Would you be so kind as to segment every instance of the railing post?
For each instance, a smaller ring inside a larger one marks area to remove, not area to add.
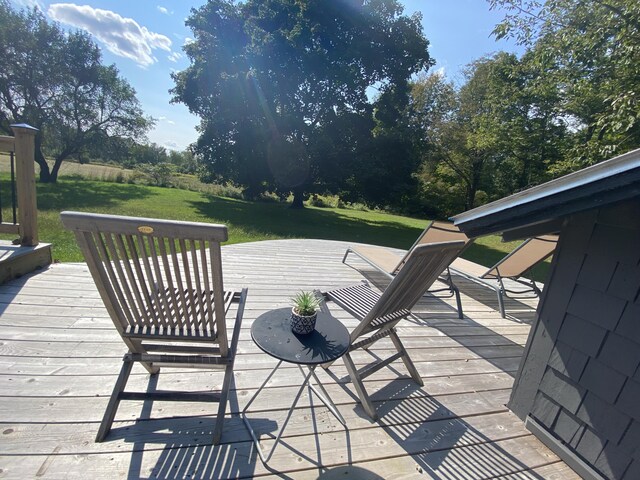
[[[38,130],[26,124],[15,124],[11,126],[15,136],[16,173],[20,242],[22,246],[38,246],[37,211],[35,176],[35,136]]]

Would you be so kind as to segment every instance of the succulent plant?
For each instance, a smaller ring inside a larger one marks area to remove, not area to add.
[[[319,306],[319,301],[313,292],[309,292],[301,291],[296,296],[291,299],[295,311],[298,315],[305,316],[309,316],[314,314],[317,310]]]

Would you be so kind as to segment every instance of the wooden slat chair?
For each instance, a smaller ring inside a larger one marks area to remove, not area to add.
[[[420,245],[453,241],[464,241],[466,249],[473,241],[451,223],[440,221],[431,221],[408,251],[403,255],[394,252],[384,247],[369,245],[360,245],[348,247],[341,262],[345,263],[349,254],[354,254],[387,276],[393,278],[403,267],[414,248]],[[463,318],[463,313],[459,290],[452,279],[449,269],[445,268],[439,279],[446,284],[445,288],[428,289],[428,293],[436,293],[446,291],[455,296],[459,318]]]
[[[478,265],[460,258],[456,259],[449,269],[454,275],[458,275],[474,282],[493,289],[496,293],[498,302],[498,308],[503,319],[506,315],[503,297],[508,297],[510,293],[515,297],[523,298],[539,296],[542,292],[536,282],[523,277],[534,267],[552,255],[558,242],[558,235],[544,235],[537,237],[533,237],[526,240],[492,267],[487,270]],[[503,279],[509,279],[526,286],[526,289],[513,290],[506,287]]]
[[[96,437],[99,443],[109,434],[120,400],[170,400],[219,402],[218,413],[213,435],[214,445],[220,441],[247,291],[224,291],[223,284],[220,243],[227,240],[227,228],[221,225],[73,212],[63,212],[60,216],[65,227],[74,233],[107,310],[129,351],[124,357],[121,370]],[[201,393],[168,391],[144,392],[124,391],[134,362],[140,362],[151,375],[158,374],[160,367],[224,369],[225,374],[220,392]],[[234,327],[231,339],[227,336],[226,315],[233,302],[238,304]]]
[[[399,321],[411,315],[411,310],[429,288],[449,265],[459,254],[466,245],[465,240],[452,242],[432,243],[414,247],[401,268],[383,293],[379,294],[364,283],[328,291],[324,294],[327,299],[333,301],[360,321],[358,326],[350,333],[351,345],[348,352],[343,357],[348,373],[365,411],[373,420],[377,420],[377,414],[363,384],[363,379],[398,359],[402,359],[411,376],[418,385],[424,385],[421,378],[396,332],[395,327]],[[388,358],[375,361],[357,370],[350,353],[359,348],[367,349],[377,341],[389,335],[397,352]]]

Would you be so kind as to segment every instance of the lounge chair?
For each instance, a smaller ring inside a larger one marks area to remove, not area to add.
[[[395,327],[399,321],[411,315],[411,310],[429,288],[466,245],[466,241],[454,241],[415,246],[407,256],[402,266],[383,293],[379,294],[364,283],[328,291],[323,295],[360,320],[359,324],[350,334],[351,344],[347,353],[342,357],[352,382],[365,411],[373,420],[377,420],[377,414],[363,384],[363,379],[398,359],[402,359],[413,380],[420,385],[424,385],[421,378],[396,332]],[[397,352],[388,358],[378,360],[360,369],[356,369],[350,353],[359,348],[367,349],[377,341],[388,336],[390,337]]]
[[[503,297],[511,294],[519,298],[523,298],[540,295],[541,291],[535,281],[524,278],[530,270],[553,254],[558,240],[558,235],[545,235],[528,239],[488,270],[464,259],[458,258],[452,263],[450,270],[455,275],[459,275],[467,279],[495,290],[497,295],[499,310],[503,318],[506,317]],[[513,290],[505,287],[504,279],[510,279],[526,286],[526,289]]]
[[[465,241],[465,248],[472,242],[469,238],[450,222],[432,221],[425,229],[408,251],[404,255],[398,254],[383,247],[367,245],[352,246],[348,247],[341,262],[345,263],[349,254],[354,254],[387,276],[393,278],[403,267],[410,254],[416,246],[420,245],[452,241]],[[449,290],[451,296],[455,296],[459,318],[463,318],[463,311],[459,291],[452,279],[448,267],[440,275],[439,280],[446,284],[446,288],[430,289],[428,293],[436,293]]]
[[[220,441],[247,291],[224,291],[223,285],[220,242],[227,240],[227,228],[221,225],[70,212],[62,212],[60,216],[65,227],[73,231],[110,317],[129,350],[124,356],[122,367],[96,437],[96,442],[101,442],[109,432],[121,400],[170,400],[219,402],[213,436],[214,445]],[[124,391],[134,362],[140,362],[151,375],[159,373],[161,367],[223,369],[225,373],[221,391],[204,393],[167,391],[141,392]],[[226,315],[233,302],[238,304],[231,340],[227,337]]]

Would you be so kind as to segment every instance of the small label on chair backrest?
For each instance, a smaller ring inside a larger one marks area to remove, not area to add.
[[[143,234],[151,234],[155,231],[154,230],[152,227],[148,226],[139,226],[138,229],[139,232]]]

